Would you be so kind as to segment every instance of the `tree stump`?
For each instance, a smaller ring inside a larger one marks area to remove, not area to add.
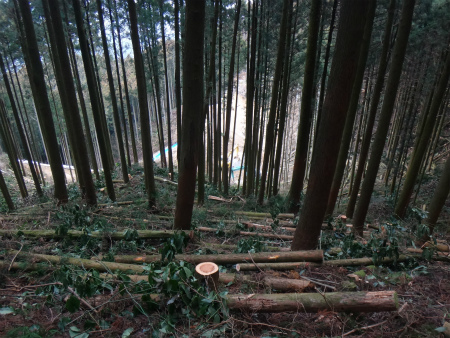
[[[210,262],[204,262],[199,264],[198,264],[195,269],[200,279],[204,279],[209,288],[217,293],[219,281],[219,269],[217,264]]]

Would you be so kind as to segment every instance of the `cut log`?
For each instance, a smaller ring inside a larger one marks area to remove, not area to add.
[[[201,248],[210,248],[215,251],[234,250],[238,247],[234,244],[224,244],[212,243],[202,242],[198,244],[196,244],[196,245]],[[292,250],[288,247],[287,247],[265,246],[265,250],[273,252],[278,252],[282,251],[286,252]]]
[[[194,264],[198,264],[204,262],[212,262],[218,264],[234,264],[242,262],[253,262],[257,263],[270,262],[297,262],[301,261],[308,262],[323,262],[323,250],[311,250],[309,251],[300,251],[280,252],[276,253],[270,252],[265,252],[250,254],[222,254],[200,255],[191,255],[181,254],[174,257],[175,260],[182,260]],[[115,256],[115,262],[122,263],[149,263],[161,260],[161,255],[138,256],[128,255],[122,255],[120,256]]]
[[[394,311],[398,309],[398,299],[396,291],[382,291],[378,292],[347,292],[325,293],[298,293],[274,294],[227,295],[227,303],[228,307],[233,310],[239,310],[262,313],[279,312],[317,312],[326,310],[336,312],[355,312],[353,313],[369,312]]]
[[[285,240],[292,240],[294,236],[288,235],[281,235],[273,234],[261,233],[251,232],[239,231],[223,230],[224,233],[230,236],[237,235],[248,236],[252,236],[256,237],[258,236],[266,238],[280,239]],[[198,227],[197,230],[204,232],[211,232],[215,233],[219,230],[218,229],[205,227]]]
[[[240,211],[236,211],[235,214],[240,215],[246,216],[252,218],[252,217],[261,218],[270,218],[273,216],[269,213],[262,213],[254,212]],[[277,218],[289,218],[293,219],[294,218],[294,214],[290,213],[285,213],[283,214],[279,214],[278,213]]]
[[[195,268],[195,270],[199,278],[205,280],[206,283],[210,289],[216,292],[218,291],[219,279],[219,268],[215,263],[209,262],[205,262],[198,264]]]
[[[262,225],[250,222],[241,222],[242,224],[247,226],[248,228],[252,228],[264,230],[273,231],[274,229],[270,226]],[[295,228],[289,227],[279,227],[275,229],[278,230],[282,230],[290,232],[295,232]]]
[[[20,234],[26,237],[43,238],[61,238],[66,237],[63,235],[56,234],[54,230],[0,230],[0,236],[12,236]],[[172,236],[176,232],[172,230],[136,230],[137,235],[142,239],[155,238],[167,238]],[[125,239],[126,235],[125,231],[121,232],[108,233],[97,231],[92,231],[87,235],[91,237],[100,238],[107,237],[113,239]],[[84,232],[76,230],[68,230],[67,236],[74,237],[80,237],[87,234]]]
[[[422,246],[424,247],[428,247],[436,249],[437,251],[444,252],[448,252],[450,251],[450,247],[449,244],[442,243],[438,243],[436,244],[431,242],[427,242]]]
[[[219,273],[219,277],[218,282],[222,284],[237,283],[243,282],[250,284],[261,284],[279,291],[292,291],[301,292],[305,289],[309,287],[313,287],[314,283],[303,279],[299,279],[277,278],[269,276],[264,276],[260,278],[252,276],[245,275],[241,275],[229,273]],[[130,280],[134,282],[144,281],[148,281],[148,276],[142,275],[129,275]],[[107,279],[116,279],[115,275],[104,273],[100,274],[100,278]]]
[[[56,265],[65,264],[70,264],[82,267],[86,269],[94,269],[103,272],[115,271],[118,270],[124,272],[131,272],[135,274],[145,273],[143,266],[138,265],[109,262],[99,261],[77,258],[55,256],[51,255],[37,254],[26,252],[19,252],[15,250],[9,250],[9,253],[13,255],[18,254],[19,257],[23,257],[27,258],[30,262],[46,262],[51,263]]]
[[[178,186],[178,184],[179,183],[175,182],[159,177],[155,176],[154,179],[161,182],[169,184],[174,186]]]
[[[289,270],[307,267],[308,266],[360,266],[373,265],[374,263],[373,258],[356,258],[354,259],[348,259],[334,260],[324,261],[322,264],[314,262],[294,262],[272,263],[262,263],[252,264],[248,263],[236,264],[236,271],[246,271],[265,270],[269,269],[276,270]],[[401,262],[415,257],[412,256],[400,255],[397,261]],[[383,264],[393,263],[395,259],[389,258],[385,258],[380,262]]]

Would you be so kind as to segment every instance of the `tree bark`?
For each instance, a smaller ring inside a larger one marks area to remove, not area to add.
[[[351,98],[340,146],[338,158],[328,201],[327,209],[325,215],[326,217],[332,215],[336,203],[344,173],[353,132],[360,94],[368,56],[376,7],[376,0],[366,0],[370,3],[368,11],[366,25],[365,24],[363,39],[357,67],[357,71],[355,80],[352,91]]]
[[[388,17],[386,21],[385,32],[384,31],[382,51],[380,58],[377,77],[371,100],[370,110],[369,111],[364,135],[358,162],[358,167],[346,211],[346,216],[352,219],[354,211],[362,178],[365,168],[368,153],[371,142],[372,134],[378,107],[385,78],[385,74],[388,63],[388,53],[390,49],[392,26],[394,18],[396,0],[391,0],[388,11]]]
[[[54,193],[54,197],[61,203],[66,203],[68,199],[67,191],[65,181],[65,174],[62,165],[61,159],[57,145],[58,144],[46,88],[45,80],[33,23],[30,6],[28,1],[19,1],[20,13],[21,11],[23,27],[26,37],[24,54],[26,54],[29,61],[26,66],[30,81],[39,121],[39,122],[46,145],[55,188]]]
[[[136,79],[138,90],[138,95],[140,115],[142,147],[144,166],[144,175],[149,204],[149,208],[154,206],[157,193],[154,179],[153,164],[153,155],[150,130],[150,123],[148,111],[147,94],[145,75],[144,65],[140,47],[137,19],[136,6],[134,0],[128,0],[129,13],[130,17],[131,36],[133,47],[135,66]]]
[[[292,244],[292,250],[309,249],[314,249],[317,245],[322,223],[325,213],[329,194],[336,165],[340,142],[344,127],[346,115],[349,107],[350,98],[356,74],[356,68],[360,53],[367,12],[369,5],[368,1],[346,0],[342,4],[336,43],[336,51],[333,58],[326,96],[323,108],[323,118],[319,130],[318,137],[312,159],[307,192],[300,217]]]
[[[309,139],[313,109],[312,104],[314,85],[314,70],[316,61],[317,47],[319,29],[321,10],[321,1],[313,1],[312,4],[309,20],[307,51],[305,66],[305,73],[303,81],[300,118],[298,129],[297,143],[291,184],[287,199],[288,210],[298,214],[301,193],[303,189],[303,183],[306,169],[308,148],[309,148]]]
[[[446,61],[442,71],[440,69],[440,79],[434,94],[430,108],[430,110],[425,123],[424,128],[416,149],[414,149],[413,156],[408,166],[405,181],[396,206],[394,212],[398,217],[403,218],[405,215],[410,198],[413,192],[415,183],[420,169],[421,164],[426,153],[426,150],[431,140],[430,139],[436,122],[436,118],[443,100],[450,76],[450,53],[448,53]]]
[[[112,201],[116,200],[114,188],[112,180],[108,151],[110,147],[107,143],[109,139],[104,131],[102,117],[104,114],[100,100],[100,94],[96,83],[94,67],[89,50],[88,41],[85,33],[82,16],[81,7],[79,0],[72,0],[79,41],[85,72],[86,80],[88,88],[94,122],[97,134],[97,138],[103,169],[108,196]]]
[[[227,304],[230,309],[261,313],[269,312],[318,312],[327,310],[337,312],[351,312],[355,313],[368,312],[397,311],[398,307],[398,297],[396,291],[380,291],[376,292],[344,292],[322,293],[264,294],[240,295],[227,295]]]
[[[113,116],[119,151],[121,166],[122,176],[125,183],[129,182],[128,172],[122,134],[120,121],[115,90],[114,81],[112,73],[110,58],[107,42],[104,23],[102,5],[101,0],[96,0],[101,33],[104,56],[104,60],[106,68],[109,86],[111,103],[112,102]]]
[[[366,174],[361,190],[361,196],[353,219],[354,231],[361,236],[363,229],[364,223],[368,209],[384,147],[387,135],[396,97],[408,40],[412,22],[412,18],[414,10],[415,0],[404,0],[402,8],[402,15],[400,20],[398,33],[393,52],[392,60],[389,75],[386,86],[384,98],[377,129]]]
[[[251,254],[232,254],[234,253],[224,254],[198,255],[189,255],[185,254],[177,255],[173,258],[176,260],[182,260],[194,264],[199,264],[203,262],[210,262],[223,265],[228,264],[234,264],[244,262],[264,263],[267,262],[297,262],[301,261],[312,262],[317,262],[321,263],[323,260],[323,250],[313,250],[311,251],[279,252],[278,253],[270,252],[271,253],[263,252]],[[161,260],[161,255],[137,256],[131,256],[124,255],[120,256],[115,256],[114,261],[120,263],[149,263],[159,261]]]
[[[175,215],[174,228],[188,230],[190,228],[195,192],[195,182],[198,160],[202,142],[204,119],[203,107],[204,101],[203,92],[204,88],[203,69],[204,46],[203,41],[204,37],[205,15],[205,5],[204,1],[186,0],[186,7],[185,40],[185,46],[183,66],[183,103],[184,107],[182,124],[181,147],[180,151],[179,176]]]

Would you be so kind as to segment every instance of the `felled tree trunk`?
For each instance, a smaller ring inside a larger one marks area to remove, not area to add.
[[[326,310],[338,312],[368,312],[395,311],[398,307],[398,299],[396,291],[381,291],[377,292],[351,292],[321,293],[298,293],[276,294],[227,295],[227,304],[230,309],[257,312],[316,312]]]
[[[174,259],[186,261],[193,264],[199,264],[203,262],[212,262],[218,264],[233,264],[241,262],[252,262],[256,263],[273,262],[298,262],[302,261],[313,262],[323,262],[323,250],[312,250],[310,251],[278,252],[279,253],[267,252],[248,254],[222,254],[200,255],[176,255]],[[148,263],[161,260],[161,255],[138,256],[128,255],[123,255],[121,256],[115,256],[115,261],[119,263]]]

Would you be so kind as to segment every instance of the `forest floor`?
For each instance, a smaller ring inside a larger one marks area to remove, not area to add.
[[[236,281],[219,286],[220,295],[210,292],[184,269],[193,270],[190,264],[154,262],[144,268],[152,278],[142,281],[130,280],[125,274],[112,271],[109,277],[102,276],[84,264],[78,267],[67,262],[67,258],[88,259],[92,261],[111,262],[119,255],[154,255],[163,252],[166,257],[183,251],[190,254],[250,253],[289,250],[290,239],[277,239],[278,235],[293,235],[281,227],[295,227],[294,220],[282,217],[284,201],[281,197],[272,198],[263,206],[258,206],[255,199],[236,195],[225,199],[215,188],[208,188],[206,196],[220,197],[206,200],[203,207],[195,207],[192,220],[193,231],[186,237],[177,233],[167,238],[141,239],[135,230],[163,230],[172,228],[176,190],[176,184],[157,181],[159,194],[156,209],[150,210],[147,206],[141,167],[133,167],[130,173],[133,179],[127,184],[116,182],[118,201],[112,204],[102,192],[102,184],[97,184],[99,205],[96,209],[84,208],[76,185],[69,186],[70,200],[67,205],[58,208],[51,198],[51,188],[46,188],[46,196],[39,199],[35,195],[19,201],[17,210],[12,213],[1,212],[0,221],[0,298],[0,336],[13,337],[226,337],[438,337],[444,331],[443,324],[450,319],[450,266],[448,262],[416,257],[388,264],[351,266],[306,266],[284,271],[264,270],[237,272],[234,265],[220,265],[220,273],[237,273]],[[267,276],[309,281],[303,292],[324,294],[330,291],[397,291],[399,303],[398,311],[388,312],[346,313],[325,309],[315,314],[303,311],[275,313],[256,313],[252,311],[230,311],[222,300],[228,294],[256,294],[281,292],[264,284],[262,280]],[[411,210],[407,219],[399,222],[391,218],[393,203],[392,198],[381,193],[375,195],[367,219],[374,227],[368,228],[364,238],[355,238],[346,231],[346,222],[338,217],[329,220],[321,235],[320,249],[324,250],[326,260],[380,256],[393,259],[413,246],[423,213],[418,209]],[[447,226],[438,227],[436,238],[443,244],[450,242],[448,224],[450,205],[447,201],[442,219]],[[416,205],[424,204],[432,193],[435,182],[430,179],[423,187]],[[59,238],[38,235],[32,238],[25,236],[24,230],[52,230],[59,234]],[[32,254],[43,254],[65,257],[58,265]],[[246,229],[245,221],[270,226],[269,230]],[[163,296],[164,302],[156,304],[146,295],[157,293]],[[82,230],[82,237],[62,236],[70,230]],[[111,240],[113,233],[124,233],[123,240]],[[155,167],[157,177],[167,177],[167,172]],[[242,215],[242,210],[266,214]],[[252,232],[254,236],[245,236],[240,231]],[[202,227],[213,228],[212,232],[201,231]],[[166,282],[179,278],[175,285]],[[103,233],[99,238],[92,235],[97,232]],[[243,279],[244,274],[256,282]],[[14,195],[14,182],[9,178]],[[274,238],[261,237],[273,233]],[[13,230],[9,236],[4,230]]]

